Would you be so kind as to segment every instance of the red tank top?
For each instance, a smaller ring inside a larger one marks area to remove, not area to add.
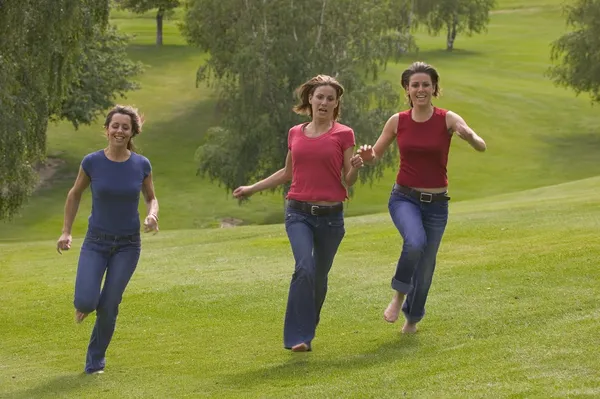
[[[415,122],[411,116],[411,110],[400,112],[396,137],[400,154],[400,165],[396,180],[397,184],[411,187],[430,188],[446,187],[448,183],[447,174],[447,165],[449,149],[452,136],[448,130],[446,123],[447,110],[434,107],[434,111],[430,119],[424,122]]]

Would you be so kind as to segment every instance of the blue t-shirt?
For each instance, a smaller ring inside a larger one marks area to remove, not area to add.
[[[141,189],[143,180],[151,173],[151,164],[146,157],[133,152],[128,160],[123,162],[110,161],[105,154],[103,149],[85,156],[82,161],[81,166],[91,180],[92,206],[91,214],[89,218],[89,229],[112,235],[132,235],[140,232],[140,219],[138,209]]]

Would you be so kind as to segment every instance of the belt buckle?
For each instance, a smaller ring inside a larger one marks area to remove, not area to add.
[[[420,201],[426,203],[431,203],[433,198],[433,194],[431,193],[420,192]]]
[[[310,208],[310,214],[314,216],[318,216],[317,215],[316,211],[320,208],[318,206],[314,205],[313,204]]]

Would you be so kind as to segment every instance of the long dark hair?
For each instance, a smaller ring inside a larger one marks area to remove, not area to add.
[[[136,108],[128,105],[115,105],[108,113],[105,119],[104,126],[105,129],[108,129],[114,115],[119,114],[127,115],[130,117],[132,126],[132,136],[129,140],[127,145],[127,149],[133,152],[136,152],[136,148],[133,142],[133,138],[142,132],[143,119]]]

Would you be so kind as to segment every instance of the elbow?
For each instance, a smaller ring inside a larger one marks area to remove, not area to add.
[[[68,193],[67,196],[67,201],[70,202],[80,202],[82,195],[82,193],[72,188]]]
[[[288,182],[292,180],[292,171],[287,169],[285,169],[283,174],[282,177],[282,183],[284,183]]]

